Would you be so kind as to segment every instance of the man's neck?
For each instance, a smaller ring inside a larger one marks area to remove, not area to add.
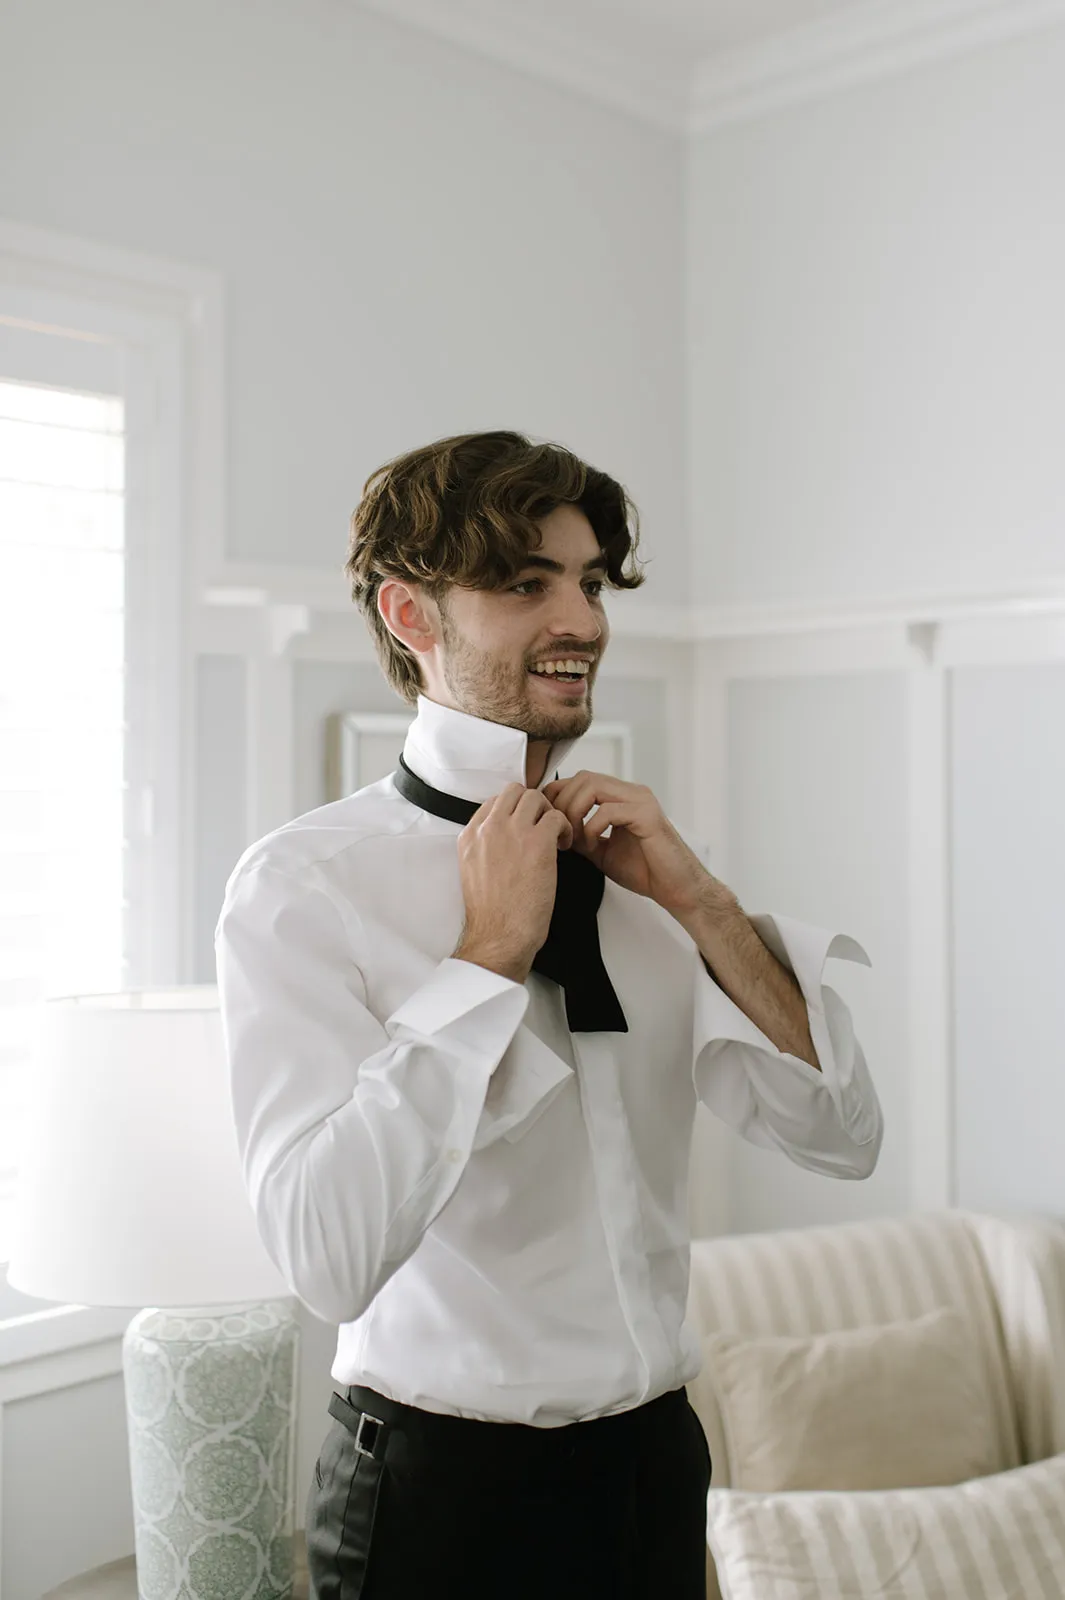
[[[552,747],[550,742],[538,741],[529,741],[527,748],[526,771],[526,786],[535,788],[539,786],[544,778],[549,752]]]

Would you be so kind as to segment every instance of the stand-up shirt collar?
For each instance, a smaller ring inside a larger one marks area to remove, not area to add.
[[[460,798],[481,803],[495,796],[511,781],[525,785],[528,736],[523,730],[499,724],[447,707],[420,694],[417,704],[417,715],[408,732],[403,752],[406,763],[422,781]],[[576,738],[558,741],[551,747],[540,787],[554,778],[558,766],[577,742]]]

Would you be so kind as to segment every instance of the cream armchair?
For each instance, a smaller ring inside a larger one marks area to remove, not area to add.
[[[746,1336],[786,1335],[802,1337],[917,1317],[941,1307],[956,1307],[978,1339],[990,1406],[989,1456],[995,1473],[1065,1451],[1065,1225],[1049,1220],[1000,1218],[958,1211],[810,1229],[723,1237],[693,1242],[689,1322],[701,1337],[718,1331]],[[713,1487],[734,1486],[732,1463],[709,1369],[687,1385],[689,1397],[705,1428],[713,1458]],[[708,1596],[714,1600],[719,1592],[712,1558],[708,1552]]]

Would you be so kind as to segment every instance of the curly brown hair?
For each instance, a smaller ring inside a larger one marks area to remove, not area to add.
[[[496,590],[514,579],[542,538],[537,522],[561,504],[573,504],[586,514],[606,560],[606,583],[616,589],[635,589],[645,581],[635,556],[639,535],[638,513],[621,484],[555,443],[534,443],[517,432],[497,431],[451,436],[393,459],[370,475],[351,520],[349,550],[344,570],[350,578],[352,598],[366,616],[386,677],[401,696],[412,705],[423,687],[416,655],[391,633],[377,609],[377,594],[384,578],[393,578],[419,585],[439,604],[451,586]]]

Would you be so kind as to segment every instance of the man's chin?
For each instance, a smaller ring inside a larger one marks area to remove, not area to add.
[[[556,742],[578,738],[588,731],[592,721],[592,707],[586,699],[583,703],[568,706],[562,705],[555,711],[546,713],[539,708],[529,708],[527,714],[515,725],[525,732],[530,740]]]
[[[455,696],[456,706],[468,714],[524,732],[530,740],[551,743],[579,738],[589,729],[593,716],[590,693],[571,703],[561,702],[557,707],[546,707],[533,701],[532,691],[525,687],[525,693],[507,697],[505,702],[496,697],[483,697],[479,694],[466,692]]]

